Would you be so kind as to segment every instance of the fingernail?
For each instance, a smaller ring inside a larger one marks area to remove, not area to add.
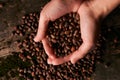
[[[35,42],[39,42],[38,38],[37,40],[37,35],[34,39]]]
[[[54,62],[52,62],[52,65],[56,66],[61,64]]]
[[[76,60],[72,59],[71,58],[71,63],[74,64],[76,63]]]
[[[47,62],[48,64],[52,64],[52,60],[49,58],[48,57]]]
[[[54,55],[50,55],[48,56],[52,59],[55,59],[57,57]]]
[[[72,64],[75,64],[75,62],[71,61]]]
[[[51,64],[53,63],[49,61],[46,63]]]

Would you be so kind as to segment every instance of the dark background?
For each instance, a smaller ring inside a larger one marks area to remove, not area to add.
[[[0,0],[0,57],[5,57],[9,55],[13,52],[19,50],[16,47],[15,43],[16,37],[13,37],[12,34],[13,29],[16,25],[20,24],[20,22],[22,18],[22,16],[31,12],[37,12],[41,9],[39,8],[43,6],[50,0]],[[103,57],[103,61],[102,63],[98,63],[96,67],[96,70],[92,77],[92,80],[120,80],[120,46],[120,6],[113,11],[113,12],[108,15],[102,23],[101,27],[109,27],[111,30],[111,32],[106,34],[107,38],[105,45],[105,52]],[[1,60],[0,62],[1,64]]]

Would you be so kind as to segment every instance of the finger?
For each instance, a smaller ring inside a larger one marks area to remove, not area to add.
[[[69,58],[65,59],[64,57],[60,57],[58,58],[53,58],[55,59],[48,58],[48,64],[56,65],[60,65],[69,61],[71,60]],[[67,55],[67,57],[68,57],[68,56]]]
[[[71,59],[70,60],[72,64],[75,64],[76,62],[84,57],[85,57],[86,54],[91,50],[93,46],[89,45],[83,43],[79,48],[79,49],[72,53],[71,58],[70,56]]]
[[[38,42],[39,41],[43,39],[45,37],[47,29],[47,26],[50,20],[53,21],[58,18],[69,12],[69,11],[66,6],[66,5],[63,4],[62,1],[58,2],[60,1],[53,0],[51,1],[47,4],[45,6],[41,12],[40,16],[38,29],[36,37],[35,36],[34,41]]]
[[[60,65],[69,61],[70,61],[71,57],[70,59],[71,55],[71,54],[64,57],[62,57],[56,58],[58,57],[52,58],[49,57],[47,60],[48,64],[56,65]]]
[[[48,58],[47,60],[48,64],[56,65],[60,65],[69,61],[70,61],[70,59],[71,55],[66,55],[68,56],[57,58],[53,58],[55,59]]]
[[[48,58],[48,64],[57,65],[59,65],[65,63],[64,58],[60,57],[62,58],[53,58],[55,59]]]
[[[48,64],[52,64],[52,59],[48,57],[47,62]]]
[[[42,41],[44,49],[45,49],[45,51],[49,58],[53,59],[56,58],[56,57],[53,50],[50,46],[49,41],[48,42],[47,38],[44,38]]]
[[[71,61],[73,64],[77,62],[78,60],[82,58],[91,50],[92,50],[95,45],[97,38],[98,31],[97,30],[98,26],[97,25],[97,21],[94,16],[94,15],[91,14],[93,13],[88,10],[87,11],[87,7],[86,9],[82,7],[84,9],[81,9],[79,13],[79,10],[78,12],[80,16],[80,23],[81,33],[81,37],[83,41],[82,45],[80,46],[78,50],[73,53],[71,57]]]
[[[36,37],[35,36],[34,41],[38,42],[38,41],[42,40],[45,36],[46,34],[47,26],[50,20],[52,21],[56,20],[56,19],[61,17],[62,16],[66,14],[74,11],[75,13],[77,11],[79,7],[82,2],[83,1],[75,1],[73,0],[72,2],[60,0],[53,0],[51,1],[47,4],[45,6],[41,12],[39,22],[38,31]]]
[[[35,42],[39,42],[41,40],[46,36],[46,32],[49,21],[48,17],[43,13],[45,12],[41,12],[39,22],[37,34],[34,39]]]

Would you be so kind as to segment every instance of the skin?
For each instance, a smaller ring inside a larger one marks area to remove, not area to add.
[[[59,65],[69,61],[74,64],[80,59],[84,57],[88,52],[94,48],[99,31],[99,29],[100,21],[106,17],[109,13],[119,5],[120,5],[120,0],[87,0],[53,0],[46,4],[42,11],[40,15],[39,25],[38,27],[38,31],[36,37],[35,36],[34,41],[39,42],[37,41],[42,41],[44,48],[48,56],[48,64]],[[49,43],[46,37],[47,26],[50,20],[53,21],[58,18],[70,12],[77,12],[80,16],[80,23],[81,33],[81,37],[83,41],[82,45],[80,46],[78,50],[75,51],[69,55],[68,55],[64,57],[59,57],[59,58],[55,55],[53,50],[49,45]]]

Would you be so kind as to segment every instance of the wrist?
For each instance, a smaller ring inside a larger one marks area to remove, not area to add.
[[[105,1],[99,0],[94,0],[93,2],[92,0],[90,6],[91,4],[94,12],[95,10],[95,14],[96,13],[103,18],[105,17],[113,10],[118,6],[120,5],[120,0],[103,0]]]

